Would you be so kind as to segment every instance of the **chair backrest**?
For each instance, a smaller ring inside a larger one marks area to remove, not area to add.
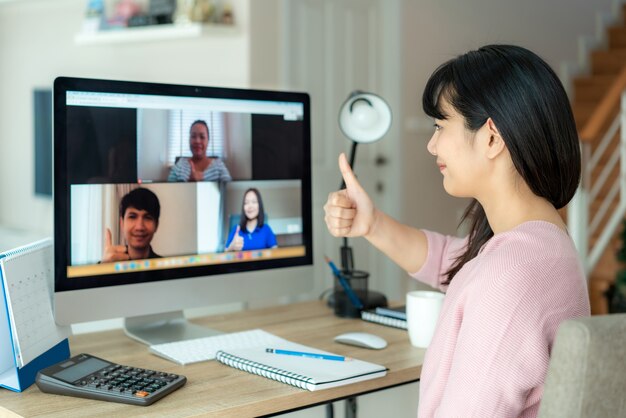
[[[559,328],[552,351],[550,363],[545,383],[543,397],[539,411],[539,418],[582,418],[605,417],[626,418],[626,314],[614,314],[576,319],[563,322]]]
[[[186,157],[181,156],[177,156],[176,155],[174,164],[178,163],[178,161],[182,158],[189,158],[188,156]],[[216,156],[211,156],[213,155],[207,157],[211,159],[216,159],[220,157]]]
[[[229,216],[229,220],[228,229],[225,233],[229,234],[233,227],[234,227],[239,224],[241,219],[241,215],[239,214],[230,214]]]

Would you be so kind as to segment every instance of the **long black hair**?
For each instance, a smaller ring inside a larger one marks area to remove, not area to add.
[[[466,129],[474,133],[485,124],[488,118],[492,119],[505,143],[517,171],[535,195],[545,198],[557,209],[564,207],[574,195],[580,180],[581,166],[580,146],[571,107],[565,91],[557,76],[547,63],[534,53],[522,47],[509,45],[488,45],[457,57],[441,65],[431,76],[426,85],[422,99],[424,113],[436,119],[444,120],[448,117],[442,109],[442,98],[464,117]],[[493,234],[482,205],[474,198],[465,211],[460,222],[470,221],[469,241],[465,252],[458,257],[446,274],[448,285],[465,263],[474,258]]]
[[[249,192],[253,192],[256,196],[258,201],[257,227],[262,227],[265,221],[264,216],[264,207],[261,195],[258,189],[254,188],[248,188],[243,195],[241,211],[240,225],[240,229],[245,232],[246,228],[248,219],[247,219],[244,208],[245,204],[245,197]]]

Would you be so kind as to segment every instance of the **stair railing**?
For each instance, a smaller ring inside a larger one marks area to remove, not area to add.
[[[582,165],[581,181],[576,194],[568,206],[568,229],[580,255],[587,277],[590,275],[614,236],[626,213],[626,68],[624,68],[608,91],[579,134],[581,143]],[[596,178],[592,178],[592,174],[603,161],[604,165]],[[619,164],[619,175],[611,180],[611,174]],[[602,201],[592,215],[591,207],[595,201]]]

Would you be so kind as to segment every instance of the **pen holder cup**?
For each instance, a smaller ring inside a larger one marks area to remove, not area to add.
[[[343,287],[336,277],[334,279],[334,312],[336,316],[351,318],[360,318],[361,309],[357,308],[351,301]],[[368,284],[369,272],[357,270],[347,271],[343,270],[341,273],[361,302],[365,304],[368,299]]]

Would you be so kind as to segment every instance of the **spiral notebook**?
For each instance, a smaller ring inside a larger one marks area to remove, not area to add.
[[[217,352],[216,359],[223,364],[257,375],[311,391],[335,387],[385,376],[387,371],[386,367],[376,364],[351,358],[339,359],[344,357],[282,339],[282,342],[274,347],[258,347],[238,349],[221,350]],[[287,352],[291,354],[279,354],[275,352]]]
[[[379,308],[367,310],[363,310],[361,313],[361,318],[366,321],[406,330],[407,326],[405,306],[397,308]]]

